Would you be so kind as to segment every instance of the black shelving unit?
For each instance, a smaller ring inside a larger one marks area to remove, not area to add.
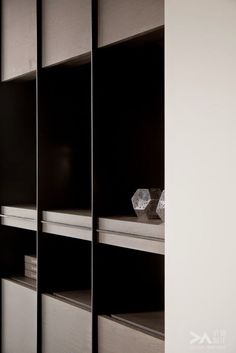
[[[127,352],[144,353],[164,352],[164,249],[165,227],[161,220],[138,221],[132,208],[131,198],[137,188],[164,187],[164,27],[162,2],[138,1],[136,5],[141,11],[129,23],[122,17],[121,26],[115,19],[116,14],[122,15],[122,8],[109,1],[61,1],[57,5],[51,1],[38,0],[30,6],[29,15],[25,10],[26,2],[22,0],[22,13],[17,26],[3,27],[15,20],[14,1],[9,13],[6,0],[2,0],[2,31],[1,59],[2,80],[0,87],[0,146],[1,154],[0,197],[1,215],[0,238],[1,310],[1,353],[110,353]],[[22,48],[34,43],[36,68],[32,70],[25,57],[19,54],[19,66],[16,71],[9,63],[12,50],[8,40],[14,38],[14,28],[21,28],[23,33],[28,22],[35,23],[36,38],[30,31],[28,41],[24,36]],[[24,275],[24,255],[36,255],[37,279],[33,280]],[[68,34],[68,46],[57,37],[56,26],[65,26],[63,37]],[[125,1],[123,11],[132,12],[133,2]],[[53,37],[58,44],[54,51],[48,47]],[[14,310],[9,310],[10,298],[16,299]],[[26,335],[30,329],[30,335],[23,344],[20,337]],[[114,28],[109,28],[112,17],[114,17]],[[54,12],[59,18],[50,19]],[[81,12],[73,13],[81,5]],[[23,20],[30,15],[31,19]],[[83,33],[75,32],[83,29]]]

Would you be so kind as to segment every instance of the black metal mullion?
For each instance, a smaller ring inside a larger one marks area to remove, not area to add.
[[[40,151],[40,114],[41,98],[40,100],[41,92],[41,81],[42,59],[42,0],[36,0],[36,12],[37,34],[37,59],[36,82],[36,198],[37,220],[36,248],[37,264],[37,353],[41,353],[42,349],[42,300],[41,296],[42,292],[41,283],[41,247],[40,236],[42,229],[41,217],[42,217],[41,195],[40,188],[40,158],[41,160]]]
[[[98,0],[91,0],[91,35],[92,39],[91,48],[91,191],[92,199],[91,197],[92,219],[92,241],[91,258],[92,264],[91,268],[92,272],[91,274],[92,282],[92,296],[91,300],[92,306],[92,353],[98,353],[98,319],[97,296],[97,285],[98,287],[97,279],[97,259],[98,255],[97,246],[97,224],[98,216],[97,201],[95,185],[96,185],[96,147],[95,143],[96,139],[96,125],[97,103],[97,60],[98,38]]]
[[[2,0],[0,0],[0,37],[0,84],[2,84]],[[1,279],[3,278],[1,277],[0,278],[0,333],[1,331],[0,338],[0,353],[2,352],[2,303],[2,283]],[[0,269],[0,272],[1,276],[2,276],[2,269]],[[0,231],[2,230],[2,226],[0,226]]]

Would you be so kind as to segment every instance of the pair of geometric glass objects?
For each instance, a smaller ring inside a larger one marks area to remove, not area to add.
[[[164,189],[162,193],[159,188],[153,188],[149,189],[137,189],[135,193],[132,198],[132,202],[134,210],[137,216],[140,220],[144,220],[160,218],[164,223],[165,219],[165,191]]]

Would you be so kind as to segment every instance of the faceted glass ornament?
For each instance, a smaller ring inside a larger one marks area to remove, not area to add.
[[[164,189],[159,200],[156,211],[157,213],[157,214],[164,223],[165,219],[165,191]]]
[[[135,193],[132,198],[132,202],[134,210],[138,218],[144,220],[158,218],[156,211],[157,205],[161,195],[161,190],[158,188],[153,188],[149,189],[138,189]]]

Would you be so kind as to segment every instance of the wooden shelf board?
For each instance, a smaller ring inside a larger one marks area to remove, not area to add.
[[[99,231],[110,231],[120,233],[124,233],[130,235],[148,237],[153,238],[160,239],[164,240],[165,236],[165,228],[164,224],[161,220],[157,219],[145,221],[141,221],[136,217],[113,217],[109,218],[99,218]]]
[[[133,313],[119,314],[115,314],[111,315],[111,317],[119,321],[127,324],[134,328],[140,329],[156,336],[160,338],[164,339],[164,311],[156,311],[154,312],[147,312]]]
[[[92,232],[91,228],[81,227],[69,225],[62,224],[58,223],[46,222],[42,221],[42,228],[44,233],[53,234],[68,237],[82,240],[91,241],[92,239]]]
[[[43,222],[42,220],[43,232],[46,233],[55,234],[63,236],[70,237],[83,240],[92,241],[92,229],[91,231],[92,223],[91,210],[83,210],[73,209],[71,210],[57,210],[43,211]]]
[[[36,219],[37,215],[36,206],[34,205],[15,205],[11,206],[2,206],[1,209],[1,214],[7,216],[24,218],[37,220]]]
[[[2,225],[14,227],[24,229],[35,231],[37,230],[37,221],[33,219],[20,217],[14,217],[1,215],[1,223]]]
[[[23,285],[32,289],[36,290],[36,282],[37,284],[36,280],[23,276],[13,276],[8,279],[14,282],[18,282],[16,283]]]
[[[153,253],[157,254],[164,255],[165,251],[165,244],[163,240],[161,240],[146,238],[136,236],[130,236],[126,234],[111,232],[100,231],[98,235],[98,239],[99,243],[104,244],[126,248]]]
[[[48,222],[57,223],[65,225],[69,225],[81,227],[91,228],[92,226],[92,222],[91,211],[89,210],[70,209],[68,210],[57,210],[43,211],[43,221]]]
[[[58,292],[54,292],[53,295],[58,298],[70,303],[81,307],[90,311],[91,311],[91,290],[89,289],[86,289],[82,290],[68,291]]]
[[[99,230],[98,241],[103,244],[117,246],[132,249],[154,253],[164,255],[165,251],[165,246],[164,239],[165,235],[164,224],[159,220],[150,220],[147,222],[140,222],[137,217],[114,217],[110,218],[99,218]]]

